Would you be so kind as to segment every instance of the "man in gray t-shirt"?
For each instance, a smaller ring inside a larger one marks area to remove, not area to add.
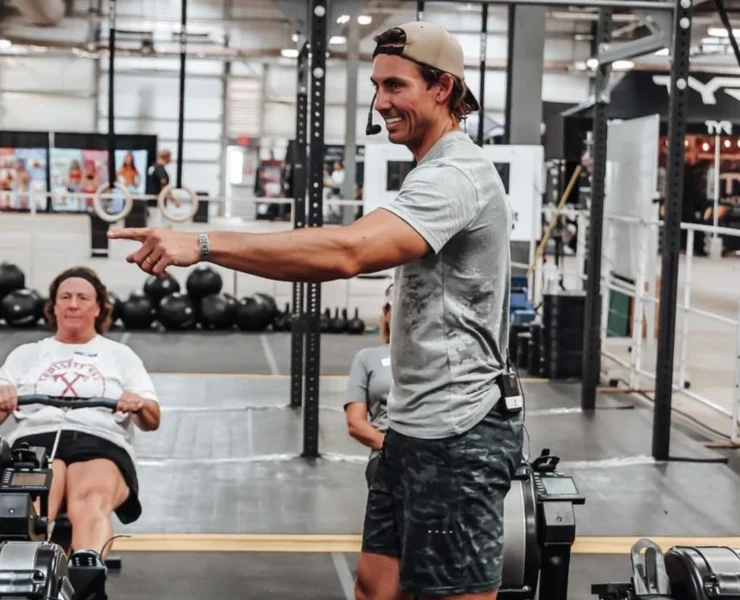
[[[203,260],[262,277],[286,281],[330,281],[397,267],[391,349],[392,388],[388,400],[388,428],[368,497],[356,586],[358,600],[408,596],[494,600],[502,579],[504,500],[522,456],[523,433],[521,417],[504,409],[499,388],[507,346],[510,267],[509,239],[511,218],[502,183],[491,161],[460,131],[463,118],[481,108],[464,81],[464,56],[459,42],[439,25],[416,20],[377,35],[372,74],[375,110],[383,117],[390,142],[408,147],[417,161],[394,202],[343,228],[306,228],[268,235],[223,231],[201,233],[147,228],[110,231],[109,238],[137,240],[142,245],[126,258],[147,273],[161,275],[171,266],[188,266]]]

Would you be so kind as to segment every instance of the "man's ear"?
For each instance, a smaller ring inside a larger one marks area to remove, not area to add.
[[[446,104],[453,91],[454,85],[454,79],[449,73],[443,73],[438,80],[438,84],[437,101],[441,104]]]

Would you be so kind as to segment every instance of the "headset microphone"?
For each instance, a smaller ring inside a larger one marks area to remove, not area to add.
[[[378,135],[382,130],[382,126],[372,123],[373,113],[373,108],[375,100],[377,96],[377,90],[373,97],[369,110],[367,123],[366,128],[366,135]]]

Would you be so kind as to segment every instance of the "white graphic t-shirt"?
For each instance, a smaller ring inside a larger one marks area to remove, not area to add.
[[[106,398],[118,400],[124,391],[131,392],[147,399],[158,401],[154,385],[141,360],[128,346],[98,335],[86,344],[67,344],[59,342],[52,336],[38,342],[21,345],[10,353],[0,369],[0,385],[12,385],[16,388],[18,396],[34,394],[75,398]],[[131,415],[114,412],[106,408],[84,408],[66,411],[63,428],[98,436],[122,447],[135,459],[133,444],[134,425]],[[17,439],[24,436],[57,431],[63,415],[62,409],[38,405],[22,406],[9,417],[15,426],[6,440],[11,444]]]

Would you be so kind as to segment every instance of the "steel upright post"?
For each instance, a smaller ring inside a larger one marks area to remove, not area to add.
[[[296,136],[293,157],[293,168],[292,172],[294,204],[293,214],[294,228],[299,229],[306,227],[306,188],[308,83],[308,42],[306,42],[299,53],[297,75],[296,130]],[[304,346],[305,326],[305,282],[294,282],[292,286],[291,329],[291,394],[290,403],[293,408],[303,405]]]
[[[682,208],[684,161],[684,145],[688,97],[689,55],[691,39],[692,0],[676,0],[672,46],[671,81],[669,97],[669,122],[667,168],[667,193],[662,238],[662,261],[659,304],[658,334],[652,450],[653,457],[657,460],[668,461],[670,450],[670,437],[674,364],[676,308],[677,304],[678,270],[680,251],[680,228]]]
[[[583,410],[594,410],[596,402],[596,391],[600,380],[601,345],[600,341],[602,240],[606,170],[608,97],[607,92],[611,63],[598,65],[595,82],[595,98],[593,124],[592,189],[588,235],[588,252],[584,330],[582,387],[581,392],[581,405]],[[597,48],[611,41],[612,9],[600,9],[597,31]]]
[[[327,0],[312,0],[310,19],[310,44],[311,52],[310,65],[311,89],[309,107],[310,122],[309,167],[308,179],[309,187],[308,227],[321,227],[323,223],[323,173],[327,30]],[[303,457],[318,457],[319,421],[320,340],[321,284],[312,282],[307,285],[307,308],[306,312],[307,332],[305,382],[304,433]]]

